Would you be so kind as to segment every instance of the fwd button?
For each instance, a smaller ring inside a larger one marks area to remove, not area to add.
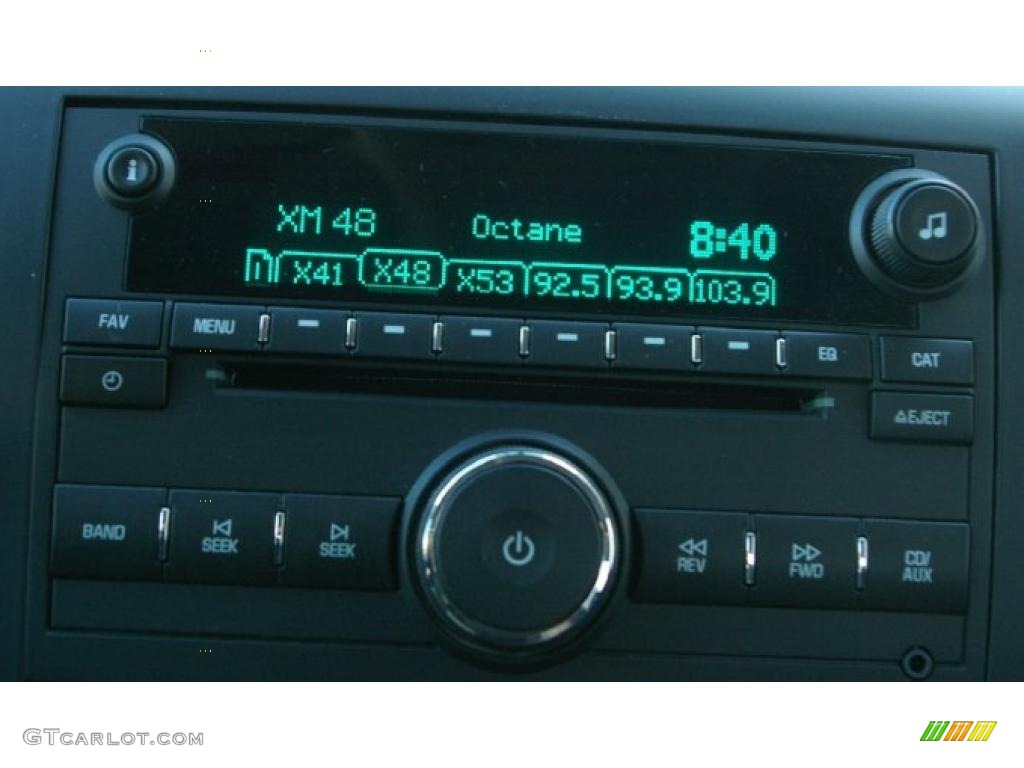
[[[839,518],[820,519],[800,517],[755,515],[756,551],[755,587],[752,591],[752,603],[763,605],[832,608],[850,607],[856,600],[857,549],[858,523],[855,519]]]

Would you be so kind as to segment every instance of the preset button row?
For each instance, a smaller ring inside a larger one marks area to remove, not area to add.
[[[319,355],[354,355],[403,359],[434,359],[478,363],[517,364],[525,361],[532,364],[592,368],[604,367],[765,375],[782,374],[812,377],[868,379],[873,375],[870,338],[864,334],[730,329],[668,324],[612,323],[372,312],[179,302],[175,305],[170,345],[177,349],[223,351],[259,351]],[[64,341],[70,344],[159,348],[163,321],[163,302],[70,298],[66,305]],[[974,349],[972,340],[894,336],[880,338],[881,380],[893,382],[969,385],[974,382]]]
[[[178,303],[175,307],[171,343],[175,349],[273,352],[277,353],[499,364],[679,371],[869,379],[872,373],[870,341],[866,335],[840,333],[784,332],[655,324],[613,323],[413,314],[289,308]]]
[[[57,485],[54,496],[51,572],[56,577],[103,579],[161,580],[185,582],[284,585],[345,589],[383,590],[395,588],[393,536],[400,501],[392,498],[188,490],[111,486]]]
[[[640,509],[635,511],[642,547],[642,566],[633,596],[640,602],[699,604],[742,604],[843,609],[862,607],[866,609],[960,614],[967,610],[969,549],[969,529],[966,524],[887,520]]]

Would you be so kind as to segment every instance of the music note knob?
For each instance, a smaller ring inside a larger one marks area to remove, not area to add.
[[[851,221],[851,243],[861,269],[879,287],[904,299],[921,300],[947,295],[967,281],[980,263],[985,239],[980,212],[966,191],[950,180],[931,172],[914,169],[887,173],[866,188],[857,202]]]

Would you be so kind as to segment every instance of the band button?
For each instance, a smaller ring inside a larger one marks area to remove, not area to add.
[[[159,560],[159,513],[165,499],[165,490],[156,488],[67,485],[57,485],[54,489],[54,510],[51,557],[51,572],[58,577],[109,579],[160,580],[161,566]]]

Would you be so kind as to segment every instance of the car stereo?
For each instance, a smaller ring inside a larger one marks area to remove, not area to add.
[[[33,615],[46,630],[71,639],[96,632],[263,643],[268,654],[304,646],[330,658],[366,647],[437,649],[437,675],[566,673],[591,658],[614,667],[627,658],[698,659],[711,666],[741,659],[749,676],[772,676],[780,663],[810,660],[826,676],[955,675],[980,663],[987,613],[994,394],[990,170],[983,153],[568,123],[81,105],[65,110],[52,232],[40,390],[39,504],[52,511],[36,534],[43,576]]]

